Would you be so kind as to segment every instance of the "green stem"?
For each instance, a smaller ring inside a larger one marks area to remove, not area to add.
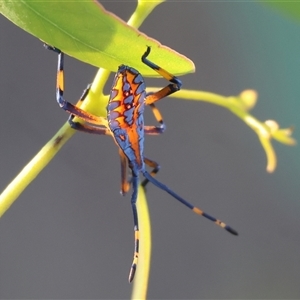
[[[234,97],[234,96],[227,97],[204,91],[188,90],[183,89],[171,95],[169,97],[192,100],[203,101],[225,107],[241,119],[251,128],[255,131],[264,149],[266,154],[267,162],[266,170],[270,173],[274,171],[276,167],[277,161],[276,154],[271,143],[271,138],[277,139],[277,141],[282,142],[288,145],[294,145],[295,141],[289,137],[289,131],[281,131],[280,135],[278,136],[279,129],[276,136],[271,127],[266,124],[266,122],[262,122],[253,117],[247,110],[249,109],[256,100],[251,101],[244,99],[252,94],[254,98],[256,93],[250,92],[246,93],[244,92],[238,96]],[[150,87],[146,89],[149,92],[153,92],[159,89],[155,87]]]
[[[21,171],[5,189],[0,196],[0,217],[4,214],[24,190],[48,164],[62,147],[73,135],[76,131],[71,128],[67,122],[62,127],[50,140],[36,155]],[[84,102],[83,108],[91,111],[92,110],[103,114],[106,104],[104,104],[107,98],[103,95],[102,91],[109,75],[109,71],[100,68],[91,87],[91,91],[88,95]],[[95,103],[99,103],[99,101],[103,103],[103,105],[95,105]]]
[[[21,171],[14,179],[6,188],[0,196],[0,217],[4,214],[13,203],[28,185],[29,185],[51,160],[68,139],[73,135],[75,131],[70,128],[69,124],[65,124],[56,134],[37,154]]]
[[[130,25],[135,28],[139,28],[140,26],[143,22],[153,10],[156,6],[165,1],[165,0],[148,1],[146,0],[139,0],[138,3],[138,4],[134,12],[128,21],[127,24]]]

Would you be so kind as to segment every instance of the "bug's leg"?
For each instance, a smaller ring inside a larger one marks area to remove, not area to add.
[[[122,150],[120,149],[119,148],[119,152],[121,164],[121,192],[120,190],[121,195],[125,195],[129,190],[130,188],[131,180],[128,180],[127,177],[128,164],[127,159]]]
[[[73,119],[78,115],[74,114],[70,114],[68,121],[71,127],[76,130],[83,132],[96,134],[103,135],[111,135],[111,133],[109,129],[105,127],[91,126],[93,125],[87,124],[83,124],[79,122],[74,122]],[[87,84],[89,85],[84,90],[82,95],[78,101],[76,105],[76,106],[81,104],[84,100],[88,94],[90,89],[91,84]]]
[[[148,158],[144,157],[144,163],[150,167],[153,168],[151,172],[150,173],[150,174],[152,177],[156,175],[160,169],[160,165],[156,162]],[[142,185],[144,189],[149,181],[147,178],[146,178],[142,181]]]
[[[77,103],[76,102],[76,106],[80,105],[84,100],[87,96],[90,90],[91,86],[91,84],[88,84],[86,88],[84,89],[82,94]]]
[[[45,43],[42,45],[48,50],[55,51],[53,52],[60,53],[61,51],[61,50],[55,47]]]
[[[142,172],[145,178],[147,179],[156,186],[169,194],[177,200],[189,208],[194,212],[197,214],[202,216],[213,222],[217,225],[223,228],[229,232],[234,235],[238,235],[237,231],[236,231],[232,228],[220,220],[206,213],[199,208],[196,207],[178,195],[173,191],[165,185],[157,180],[152,176],[145,170]]]
[[[69,123],[72,128],[78,131],[95,134],[102,135],[111,135],[111,131],[107,128],[105,127],[101,127],[95,126],[88,124],[83,124],[79,122],[74,122],[73,119],[78,116],[74,114],[71,114],[68,120]]]
[[[133,281],[136,270],[138,260],[139,252],[139,232],[138,219],[138,215],[136,205],[137,198],[138,192],[138,188],[139,180],[138,176],[139,175],[134,172],[133,171],[132,177],[132,181],[133,193],[131,199],[131,203],[133,215],[134,223],[134,255],[133,260],[130,271],[128,280],[131,282]]]
[[[87,112],[72,104],[66,101],[63,96],[64,92],[64,53],[58,49],[54,47],[45,44],[45,48],[46,48],[55,52],[58,53],[57,77],[56,86],[56,100],[60,107],[67,112],[76,116],[89,123],[97,125],[102,125],[107,126],[107,122],[105,118],[96,116]],[[89,91],[89,88],[85,90],[83,95],[79,101],[80,103],[84,99]]]
[[[146,51],[141,58],[142,62],[151,68],[167,80],[171,82],[169,85],[156,92],[152,94],[147,96],[145,99],[145,104],[148,105],[157,101],[181,89],[182,83],[178,78],[162,68],[147,59],[147,56],[150,54],[151,48],[148,46]]]
[[[152,135],[156,135],[160,134],[164,132],[166,127],[161,114],[157,107],[152,103],[153,104],[149,104],[150,108],[151,108],[155,118],[160,125],[161,126],[144,126],[144,130],[145,134]]]
[[[151,108],[155,118],[160,125],[161,126],[145,126],[144,128],[144,132],[149,135],[157,135],[163,133],[166,127],[161,114],[160,112],[153,103],[149,105]],[[146,164],[153,169],[150,174],[151,176],[155,176],[159,170],[160,168],[159,164],[156,162],[145,157],[144,158],[144,163]],[[149,180],[145,178],[142,183],[142,186],[145,188]]]

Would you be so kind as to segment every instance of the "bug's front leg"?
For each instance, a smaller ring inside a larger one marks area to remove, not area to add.
[[[58,54],[57,72],[56,87],[56,100],[60,107],[70,114],[75,116],[89,123],[96,125],[102,125],[107,127],[107,122],[105,118],[96,116],[87,112],[83,110],[78,106],[86,97],[90,90],[90,85],[85,89],[76,106],[64,99],[64,53],[57,48],[46,44],[44,44],[44,47],[49,50],[53,51]],[[72,126],[72,121],[73,117],[70,117],[69,121]],[[87,132],[91,132],[88,129]],[[81,129],[75,128],[79,130]]]
[[[151,68],[167,80],[171,82],[169,85],[154,93],[146,97],[145,102],[146,106],[157,101],[181,89],[182,84],[181,80],[164,69],[147,59],[148,55],[150,54],[151,48],[148,46],[146,51],[141,58],[142,62]]]

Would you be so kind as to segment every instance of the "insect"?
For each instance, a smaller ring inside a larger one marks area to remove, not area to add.
[[[187,201],[161,182],[154,178],[160,167],[158,163],[144,156],[144,134],[155,135],[160,134],[164,131],[165,127],[161,114],[154,104],[159,100],[179,90],[182,84],[180,80],[162,68],[147,59],[152,49],[149,46],[141,57],[142,62],[155,71],[171,83],[153,94],[146,95],[146,88],[144,80],[141,74],[134,68],[124,65],[119,66],[113,82],[107,107],[107,118],[99,117],[84,111],[77,106],[66,101],[63,96],[64,90],[64,55],[59,49],[45,44],[45,47],[58,53],[58,61],[56,95],[56,99],[60,107],[70,114],[69,121],[71,127],[79,131],[102,135],[111,135],[119,148],[119,152],[121,160],[121,193],[124,194],[128,192],[131,186],[133,191],[131,198],[134,226],[134,256],[129,275],[129,282],[133,281],[137,265],[139,253],[139,230],[138,215],[136,207],[137,195],[138,197],[139,173],[142,173],[145,179],[141,184],[145,187],[148,182],[163,190],[197,214],[203,216],[234,235],[239,235],[235,230],[221,221],[199,209]],[[157,121],[160,126],[145,126],[143,116],[144,109],[146,105],[150,106]],[[84,100],[89,91],[89,85],[81,97],[78,103]],[[126,172],[128,166],[131,170],[132,175],[130,179],[127,179]],[[74,117],[81,118],[85,123],[74,122]],[[147,166],[153,169],[150,173],[146,170]]]

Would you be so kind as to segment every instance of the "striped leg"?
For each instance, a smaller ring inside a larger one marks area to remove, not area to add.
[[[121,164],[121,190],[120,192],[123,196],[129,191],[132,179],[128,180],[127,178],[128,164],[128,160],[121,149],[119,149],[119,152]]]
[[[71,114],[68,120],[69,123],[72,128],[78,131],[95,134],[102,135],[111,135],[111,131],[108,128],[104,127],[100,127],[87,124],[83,124],[79,122],[75,122],[73,121],[74,117],[78,117],[77,115],[73,114]]]
[[[167,80],[171,82],[169,85],[154,93],[146,97],[145,102],[146,106],[157,101],[181,89],[182,83],[177,77],[171,74],[167,71],[147,59],[147,56],[150,54],[151,48],[148,46],[146,51],[141,58],[142,62],[151,68]]]
[[[232,228],[220,220],[206,213],[200,209],[196,207],[178,195],[165,185],[160,182],[153,177],[145,170],[142,172],[145,178],[147,179],[156,186],[169,194],[177,200],[189,208],[197,214],[202,216],[208,219],[213,222],[217,225],[234,235],[238,235],[237,231],[236,231]]]
[[[63,96],[64,90],[64,53],[58,49],[54,47],[45,44],[45,48],[46,48],[55,52],[58,53],[57,77],[56,88],[56,100],[60,107],[70,114],[71,114],[89,123],[96,125],[103,125],[107,128],[107,122],[105,118],[96,116],[87,112],[72,104],[66,101]],[[89,88],[84,91],[84,93],[79,101],[79,103],[85,98],[89,90]]]
[[[96,134],[103,135],[111,135],[111,133],[109,129],[105,127],[92,126],[92,125],[87,124],[83,124],[79,122],[74,122],[73,119],[78,116],[75,114],[70,114],[68,121],[71,127],[76,130],[83,132]],[[85,90],[84,90],[82,95],[76,105],[76,106],[81,104],[84,100],[88,94],[90,89],[90,83]]]
[[[119,152],[121,160],[121,189],[120,194],[124,195],[129,191],[132,180],[132,179],[127,180],[127,167],[128,163],[127,162],[127,158],[126,158],[121,150],[119,150]],[[151,176],[155,176],[158,172],[160,169],[160,165],[156,162],[148,158],[144,157],[144,163],[153,169],[151,170],[150,174]],[[149,181],[146,177],[142,182],[141,184],[143,188],[145,188]]]
[[[156,162],[148,158],[144,157],[144,163],[148,165],[149,167],[153,168],[151,172],[150,173],[150,174],[152,177],[156,175],[160,169],[160,165]],[[147,184],[150,181],[146,178],[145,178],[142,183],[143,188],[145,188]]]
[[[149,104],[150,108],[151,108],[155,118],[160,125],[161,126],[144,126],[144,130],[145,134],[152,135],[157,135],[162,133],[165,131],[166,127],[161,114],[157,107],[152,103],[153,104]]]
[[[128,280],[131,282],[133,281],[136,270],[138,260],[139,252],[139,232],[138,219],[138,215],[136,205],[137,198],[138,192],[138,187],[139,181],[138,174],[137,174],[133,171],[132,178],[132,182],[133,192],[131,200],[132,209],[134,222],[134,255],[133,260],[130,271]]]

